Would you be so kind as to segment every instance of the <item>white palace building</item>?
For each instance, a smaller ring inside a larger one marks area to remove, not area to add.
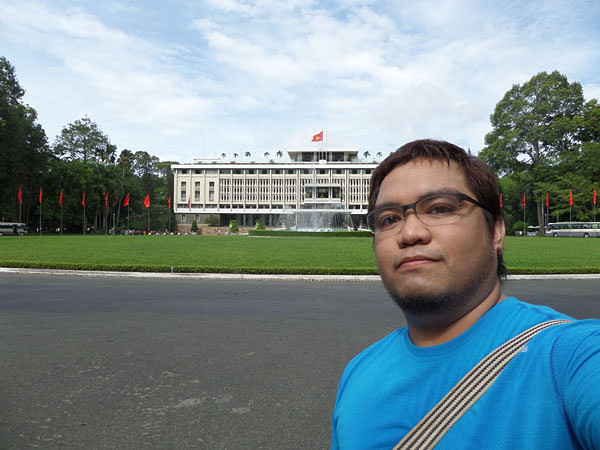
[[[349,218],[344,226],[359,226],[364,223],[368,207],[368,195],[371,175],[378,163],[359,161],[359,149],[339,148],[315,149],[288,149],[289,161],[249,162],[227,161],[223,159],[196,159],[194,163],[173,165],[174,181],[174,210],[179,230],[189,229],[193,220],[202,225],[210,215],[218,217],[219,224],[226,227],[234,218],[240,227],[253,227],[261,217],[268,228],[276,228],[284,222],[290,223],[289,218],[306,210],[335,211]]]

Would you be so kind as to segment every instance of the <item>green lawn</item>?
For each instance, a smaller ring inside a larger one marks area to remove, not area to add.
[[[73,269],[154,271],[169,271],[172,266],[175,272],[293,273],[321,274],[376,274],[377,270],[373,254],[371,238],[252,237],[246,236],[31,236],[23,237],[0,237],[0,267],[37,267]],[[522,238],[508,237],[505,244],[505,259],[510,273],[600,273],[600,239],[564,238]]]

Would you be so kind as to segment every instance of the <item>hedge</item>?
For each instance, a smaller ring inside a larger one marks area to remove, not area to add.
[[[368,231],[335,231],[327,232],[329,231],[318,232],[304,231],[282,230],[266,230],[251,229],[247,232],[251,236],[261,236],[284,237],[373,237],[372,233]]]

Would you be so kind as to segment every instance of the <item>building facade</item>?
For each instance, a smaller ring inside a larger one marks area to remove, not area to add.
[[[179,228],[186,231],[194,220],[199,224],[206,223],[210,215],[216,217],[220,226],[227,226],[234,218],[239,226],[252,227],[261,218],[267,227],[276,227],[281,223],[282,215],[287,216],[297,210],[318,209],[348,212],[353,226],[357,227],[365,223],[371,174],[378,164],[359,161],[357,149],[331,148],[327,149],[294,149],[288,151],[289,161],[257,163],[216,160],[197,160],[192,164],[173,165],[174,181],[174,211]]]

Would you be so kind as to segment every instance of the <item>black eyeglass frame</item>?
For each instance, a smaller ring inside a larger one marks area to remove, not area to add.
[[[416,216],[420,221],[426,224],[420,217],[415,206],[424,200],[440,196],[455,196],[458,202],[458,206],[461,206],[462,201],[467,201],[480,207],[485,211],[491,214],[488,208],[478,201],[466,194],[459,192],[434,192],[426,195],[414,202],[406,205],[392,204],[383,205],[375,208],[368,213],[366,217],[368,226],[370,222],[370,218],[374,216],[377,212],[390,209],[395,209],[402,210],[402,220],[406,221],[406,212],[412,208]],[[369,231],[376,236],[384,233],[387,231],[379,232],[375,232],[369,225]]]

